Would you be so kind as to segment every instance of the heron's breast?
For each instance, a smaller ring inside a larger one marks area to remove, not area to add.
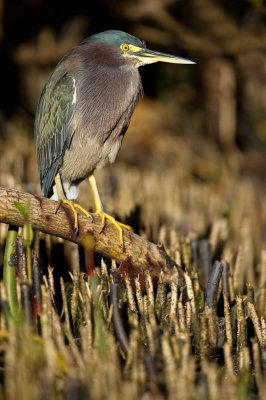
[[[77,84],[76,108],[73,120],[73,129],[75,130],[70,147],[65,153],[63,164],[61,168],[61,174],[66,177],[69,181],[84,179],[96,169],[101,168],[109,162],[114,162],[121,146],[122,140],[130,121],[133,111],[141,96],[142,90],[140,78],[138,71],[119,71],[118,74],[113,71],[99,67],[96,72],[92,69],[88,69],[86,77],[84,74],[76,78]]]

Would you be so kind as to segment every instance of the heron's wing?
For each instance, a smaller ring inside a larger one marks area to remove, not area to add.
[[[72,120],[75,107],[76,97],[76,91],[75,80],[70,74],[65,74],[53,84],[53,81],[48,81],[42,92],[36,113],[35,124],[35,139],[42,191],[47,198],[53,185],[54,178],[62,164],[65,151],[69,148],[74,131]]]

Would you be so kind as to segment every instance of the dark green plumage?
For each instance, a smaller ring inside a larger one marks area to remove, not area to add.
[[[107,45],[112,46],[119,48],[120,45],[124,43],[129,43],[135,46],[141,47],[142,48],[146,48],[145,42],[140,40],[136,37],[125,32],[117,30],[109,30],[107,31],[95,34],[83,40],[84,41],[80,44],[86,44],[91,42],[96,41],[107,44]]]
[[[36,115],[35,125],[42,134],[40,135],[36,134],[35,139],[38,150],[37,154],[43,193],[47,196],[53,184],[54,177],[63,161],[64,152],[69,148],[74,131],[70,124],[73,116],[74,108],[73,100],[75,92],[75,87],[73,78],[66,73],[57,81],[50,94],[49,80],[44,88],[40,98],[38,109]]]

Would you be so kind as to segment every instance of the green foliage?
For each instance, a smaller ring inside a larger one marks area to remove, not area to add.
[[[14,202],[15,206],[20,213],[25,219],[26,221],[28,218],[30,204],[29,200],[26,204],[22,204],[18,202]]]
[[[7,301],[9,306],[11,316],[17,321],[18,321],[20,317],[18,301],[17,295],[16,280],[17,251],[16,250],[17,233],[18,229],[15,227],[9,227],[6,239],[5,251],[4,255],[3,276],[7,297]]]

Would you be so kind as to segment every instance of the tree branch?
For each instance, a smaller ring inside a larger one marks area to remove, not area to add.
[[[27,222],[31,223],[33,228],[42,232],[63,238],[80,245],[86,248],[113,259],[121,263],[119,270],[121,275],[127,274],[133,279],[137,276],[144,276],[148,271],[153,279],[158,279],[162,271],[165,272],[164,277],[169,282],[178,277],[178,285],[183,287],[184,283],[183,271],[166,253],[164,249],[125,229],[123,230],[124,242],[124,252],[119,243],[119,238],[117,230],[111,222],[107,220],[103,230],[101,228],[101,219],[96,215],[92,214],[94,221],[79,213],[79,229],[76,235],[73,226],[73,216],[70,208],[66,205],[62,204],[56,213],[59,203],[46,198],[15,190],[0,187],[0,222],[18,226],[22,226]],[[17,208],[16,203],[23,205],[29,204],[27,221]]]

